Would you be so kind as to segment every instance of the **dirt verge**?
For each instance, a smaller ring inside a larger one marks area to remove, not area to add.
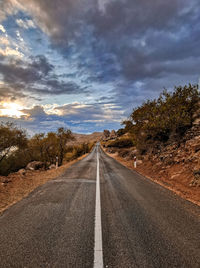
[[[164,168],[158,165],[153,165],[151,161],[146,160],[139,164],[136,169],[134,168],[133,164],[133,160],[126,160],[118,155],[118,153],[111,154],[103,150],[111,157],[115,159],[123,165],[132,170],[135,170],[139,173],[142,175],[155,182],[172,191],[183,198],[188,200],[200,206],[200,187],[190,187],[190,183],[192,179],[191,176],[191,172],[188,168],[183,165],[185,164],[179,164]]]
[[[0,177],[0,213],[1,213],[9,207],[19,201],[25,197],[36,188],[44,184],[48,181],[54,179],[63,174],[66,169],[76,162],[84,158],[87,154],[83,156],[82,156],[77,159],[67,163],[57,169],[50,170],[44,171],[39,170],[35,171],[26,171],[25,175],[23,175],[19,173],[13,173],[11,174],[7,177]]]

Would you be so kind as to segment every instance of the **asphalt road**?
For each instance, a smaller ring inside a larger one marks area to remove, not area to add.
[[[126,168],[105,154],[101,149],[96,146],[92,153],[66,170],[64,175],[38,188],[27,197],[4,212],[0,217],[0,267],[7,268],[12,267],[43,268],[52,267],[60,268],[65,267],[74,268],[94,267],[94,257],[96,234],[95,212],[97,165],[97,149],[99,153],[99,159],[101,214],[102,248],[104,267],[118,267],[122,268],[137,267],[171,267],[200,268],[200,208],[193,204],[178,197],[173,193]]]

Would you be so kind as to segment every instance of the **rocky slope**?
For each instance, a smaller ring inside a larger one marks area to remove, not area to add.
[[[179,144],[173,143],[161,149],[155,153],[149,153],[142,156],[138,154],[136,148],[122,149],[110,148],[106,149],[109,154],[128,167],[133,169],[133,159],[136,154],[137,156],[137,166],[136,170],[149,178],[154,180],[184,197],[195,202],[196,203],[200,204],[200,124],[196,121],[193,127],[188,131],[186,133]]]

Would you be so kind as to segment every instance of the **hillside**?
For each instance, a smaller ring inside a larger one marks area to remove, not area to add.
[[[122,134],[114,138],[109,135],[103,140],[102,144],[108,153],[129,168],[134,169],[140,173],[186,198],[200,204],[200,94],[198,86],[193,86],[189,84],[189,86],[179,87],[175,87],[174,91],[169,93],[165,91],[161,94],[159,98],[154,100],[149,100],[138,107],[134,109],[128,120],[124,122],[125,128],[117,132]],[[138,167],[134,168],[134,162],[136,156]]]
[[[200,204],[200,125],[198,120],[196,124],[189,130],[185,134],[182,138],[180,143],[175,142],[167,146],[163,146],[158,152],[149,152],[144,155],[140,154],[136,147],[122,148],[110,147],[108,142],[103,145],[107,153],[112,157],[131,169],[133,169],[152,180],[170,189],[181,196],[198,204]],[[137,156],[137,169],[134,168],[134,156]]]
[[[75,145],[85,143],[93,142],[101,140],[101,139],[103,135],[103,133],[101,132],[95,132],[91,134],[83,134],[73,133],[73,135],[75,138],[75,140],[73,141],[71,141],[67,144],[70,145]]]

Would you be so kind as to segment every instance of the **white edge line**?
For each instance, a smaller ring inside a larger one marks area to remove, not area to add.
[[[99,155],[98,150],[99,146],[97,145],[97,166],[96,185],[96,195],[95,214],[95,227],[94,254],[94,268],[103,268],[103,254],[102,239],[102,235],[101,216],[101,208],[100,191],[100,187],[99,168]]]

